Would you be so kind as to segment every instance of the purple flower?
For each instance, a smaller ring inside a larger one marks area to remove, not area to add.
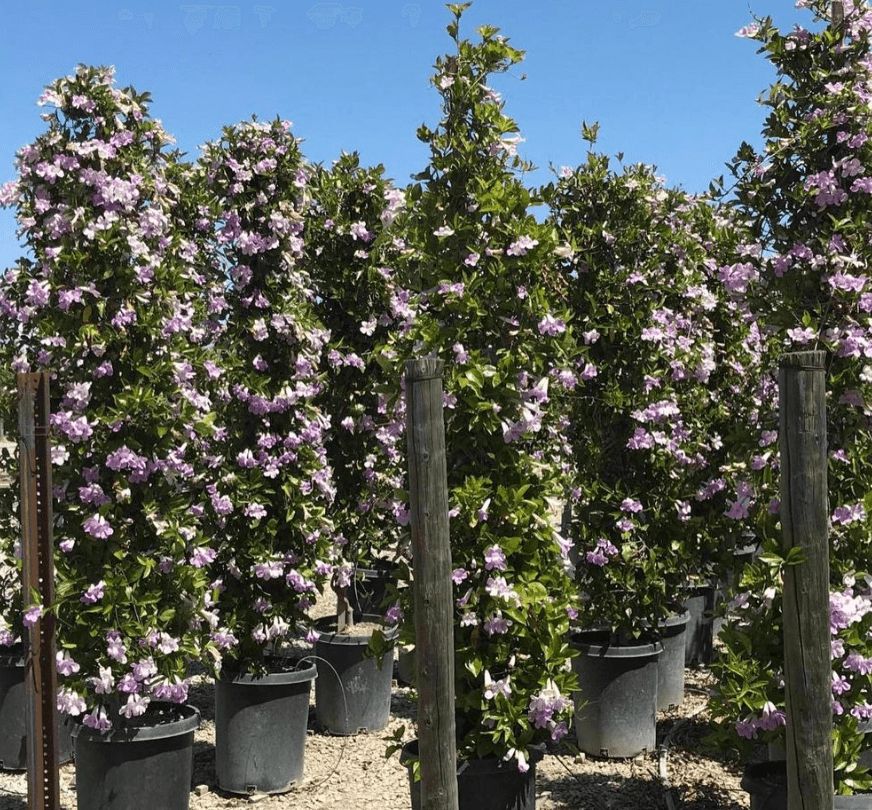
[[[59,712],[73,716],[80,716],[86,709],[86,704],[83,698],[73,691],[66,688],[60,688],[57,694],[57,708]]]
[[[132,673],[128,673],[117,683],[117,691],[130,694],[136,694],[140,692],[141,688],[140,684],[137,681]]]
[[[465,569],[461,568],[456,568],[452,573],[451,577],[454,584],[459,585],[469,577],[468,573]]]
[[[507,698],[512,692],[510,681],[510,676],[506,676],[506,678],[495,681],[494,682],[488,670],[484,670],[484,695],[485,699],[490,700],[494,699],[498,695],[502,695]]]
[[[862,675],[866,675],[872,672],[872,658],[866,658],[856,652],[852,652],[844,659],[843,664],[844,668]]]
[[[497,545],[493,545],[485,550],[485,570],[506,570],[507,566],[506,560],[506,556],[502,549]]]
[[[88,518],[83,525],[83,529],[89,534],[98,539],[106,539],[114,533],[114,530],[107,520],[101,514],[95,514]]]
[[[872,716],[872,705],[864,701],[863,703],[855,706],[850,710],[850,714],[861,721],[869,720]]]
[[[196,568],[200,568],[210,564],[215,560],[217,553],[215,550],[207,546],[195,548],[190,557],[190,564]]]
[[[26,302],[31,306],[38,308],[44,307],[48,303],[50,294],[47,282],[41,282],[34,279],[30,283],[27,290],[26,298]]]
[[[105,582],[102,580],[94,585],[89,586],[86,591],[80,599],[81,602],[85,604],[93,604],[102,599],[104,595]]]
[[[272,561],[267,563],[259,563],[254,565],[253,569],[255,576],[261,579],[268,580],[281,578],[284,573],[283,563],[279,561]]]
[[[527,236],[521,236],[518,240],[510,244],[505,253],[510,256],[524,256],[530,249],[539,244],[537,240]]]
[[[113,725],[107,716],[104,707],[95,707],[92,711],[83,718],[83,724],[93,729],[100,731],[109,730]]]
[[[217,493],[211,497],[212,506],[218,515],[225,515],[230,514],[233,510],[233,504],[229,497],[225,495],[218,495]]]
[[[126,663],[127,659],[120,632],[116,630],[107,631],[106,637],[107,645],[107,655],[112,659],[120,663]]]
[[[178,640],[169,634],[161,631],[160,638],[156,648],[166,655],[168,655],[179,650],[179,644]]]
[[[58,651],[56,654],[56,664],[57,672],[62,675],[69,676],[80,671],[80,666],[75,660],[71,658],[68,652],[64,651]]]
[[[567,327],[565,322],[560,319],[556,319],[552,314],[548,313],[538,324],[538,330],[542,335],[555,336],[565,331]]]
[[[586,562],[602,567],[608,562],[608,558],[602,552],[600,548],[598,548],[593,551],[586,552]]]
[[[865,520],[867,515],[864,507],[862,503],[858,503],[850,506],[840,506],[835,509],[832,516],[832,522],[843,525],[847,525],[854,522]]]
[[[267,513],[266,507],[259,503],[249,503],[244,509],[244,515],[257,519],[265,517]]]
[[[747,739],[751,739],[755,737],[757,727],[755,721],[750,718],[744,718],[746,719],[736,721],[735,727],[738,735]]]
[[[786,716],[784,712],[780,710],[772,703],[768,701],[764,704],[763,711],[763,716],[755,722],[756,726],[766,731],[770,731],[780,726],[786,725]]]
[[[520,605],[520,598],[516,591],[510,586],[505,578],[500,576],[489,577],[486,584],[486,590],[489,595],[496,599],[504,599],[508,601],[513,601]]]
[[[150,698],[132,694],[128,698],[127,703],[118,712],[124,715],[128,720],[144,714],[150,702]]]
[[[834,695],[840,695],[850,691],[851,685],[849,680],[835,672],[832,672],[832,681],[831,688]]]
[[[484,628],[488,635],[501,634],[508,632],[508,628],[513,624],[512,620],[504,618],[501,611],[497,610],[493,616],[485,620],[484,624]]]

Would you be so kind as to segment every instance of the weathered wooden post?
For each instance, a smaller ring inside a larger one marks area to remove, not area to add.
[[[787,750],[788,810],[833,810],[833,784],[831,661],[829,613],[829,573],[826,420],[824,350],[790,353],[781,358],[779,380],[781,499],[780,512],[785,556],[794,546],[804,551],[804,562],[785,567],[783,602]]]
[[[22,588],[25,605],[29,604],[36,593],[43,608],[49,607],[54,602],[54,578],[52,536],[52,483],[49,426],[49,373],[40,372],[18,374],[22,552]],[[58,810],[60,799],[57,696],[57,678],[54,637],[54,614],[46,611],[29,630],[26,645],[25,687],[27,699],[28,785],[28,807],[34,810]]]
[[[458,810],[455,720],[453,601],[449,537],[448,496],[442,396],[442,361],[431,358],[406,361],[407,430],[409,457],[409,478],[413,556],[417,685],[419,695],[418,720],[421,779],[421,810]]]

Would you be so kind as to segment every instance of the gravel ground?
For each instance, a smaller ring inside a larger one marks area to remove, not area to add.
[[[675,810],[680,807],[696,810],[735,810],[749,806],[747,794],[739,788],[740,767],[706,751],[703,742],[708,720],[704,696],[711,684],[711,674],[704,669],[687,671],[686,699],[680,708],[658,715],[658,751],[632,760],[607,760],[578,756],[565,746],[549,753],[537,768],[537,810],[568,810],[578,808],[601,810],[632,807],[636,810]],[[191,810],[228,810],[235,808],[321,810],[406,810],[410,808],[408,777],[396,754],[390,760],[384,757],[387,737],[405,725],[405,738],[412,739],[415,710],[408,689],[395,685],[392,700],[392,715],[389,726],[382,732],[345,738],[328,736],[315,731],[313,690],[305,758],[305,780],[281,796],[243,797],[223,793],[216,788],[214,764],[214,723],[213,684],[204,676],[191,691],[191,702],[201,711],[202,721],[194,743],[194,785],[190,805]],[[0,773],[0,810],[26,810],[27,781],[24,773]],[[62,810],[76,810],[74,764],[61,767]],[[660,775],[664,767],[668,782],[668,789]]]

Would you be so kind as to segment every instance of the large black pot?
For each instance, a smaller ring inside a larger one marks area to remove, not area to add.
[[[130,721],[130,725],[101,732],[79,724],[73,730],[76,754],[76,786],[78,807],[83,810],[188,810],[192,776],[192,758],[194,733],[199,724],[199,712],[193,707],[153,701],[145,715]]]
[[[339,634],[335,630],[335,619],[328,617],[315,623],[320,634],[315,646],[318,677],[316,681],[316,714],[319,725],[328,733],[338,735],[353,735],[363,731],[378,731],[386,727],[389,721],[394,652],[392,645],[380,660],[367,654],[371,637]],[[392,642],[398,634],[398,627],[385,630],[385,638]],[[362,615],[361,621],[379,623],[381,618],[377,615]]]
[[[389,586],[397,578],[398,563],[388,560],[376,560],[367,567],[358,566],[355,571],[355,576],[347,591],[347,598],[350,606],[355,616],[384,614]]]
[[[25,661],[23,651],[14,647],[9,653],[0,655],[0,770],[23,770],[27,768],[27,703],[25,683]],[[58,735],[59,761],[61,765],[72,760],[72,744],[71,731],[75,724],[75,719],[68,715],[61,715],[59,719]]]
[[[519,772],[515,758],[505,761],[494,757],[460,762],[457,770],[458,810],[535,810],[535,785],[536,763],[542,759],[544,753],[538,747],[529,750],[529,770],[524,773]],[[412,740],[403,747],[400,762],[408,767],[412,810],[421,810],[420,782],[414,779],[413,764],[418,758],[418,740]]]
[[[633,645],[614,644],[608,630],[589,630],[575,633],[571,636],[570,645],[580,652],[571,662],[578,677],[579,689],[574,695],[576,732],[579,748],[589,754],[617,758],[631,757],[646,751],[653,751],[656,745],[656,718],[658,687],[658,660],[663,648],[659,642]]]
[[[666,710],[680,705],[684,699],[685,641],[686,629],[691,615],[687,610],[680,614],[671,616],[658,628],[657,637],[663,648],[662,654],[657,658],[658,676],[657,711]]]
[[[285,792],[303,777],[305,745],[311,684],[317,676],[316,665],[304,662],[299,669],[289,668],[257,677],[247,674],[228,674],[217,680],[215,686],[216,758],[217,783],[222,790],[241,794]]]
[[[684,608],[689,614],[689,620],[685,634],[685,666],[691,666],[711,663],[713,651],[713,622],[712,615],[716,605],[716,588],[712,585],[701,585],[688,590],[688,594],[684,602]]]
[[[787,766],[785,760],[771,761],[749,764],[744,768],[741,786],[750,796],[750,810],[787,810],[788,800]],[[834,795],[834,810],[872,810],[872,794],[860,793],[852,795]]]

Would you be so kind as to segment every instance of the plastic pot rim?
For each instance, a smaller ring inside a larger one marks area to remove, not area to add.
[[[663,644],[659,641],[633,645],[611,643],[611,635],[609,631],[593,630],[575,632],[570,637],[570,646],[578,650],[587,657],[610,658],[640,658],[650,656],[659,656],[663,649]],[[584,635],[593,636],[604,636],[604,638],[591,638],[589,642],[581,639]]]
[[[489,757],[458,760],[457,765],[457,775],[482,776],[495,772],[509,771],[515,774],[519,774],[516,763],[512,760],[505,760],[494,755]],[[408,768],[419,759],[419,740],[415,738],[404,744],[400,752],[400,763]],[[544,758],[545,752],[545,743],[540,743],[526,747],[527,760],[531,764],[536,764]]]
[[[320,635],[315,643],[338,644],[353,646],[368,646],[373,634],[355,636],[340,634],[336,631],[332,631],[321,629],[335,624],[335,617],[329,616],[315,621],[315,626]],[[391,642],[395,640],[399,633],[399,625],[384,628],[383,617],[376,614],[364,614],[355,619],[356,622],[369,622],[381,625],[386,641]]]
[[[130,728],[114,728],[104,731],[90,728],[79,721],[70,732],[73,739],[99,743],[132,742],[147,741],[180,736],[198,730],[200,721],[200,711],[190,704],[176,704],[156,701],[150,705],[171,707],[182,716],[167,722]]]
[[[317,665],[313,660],[306,663],[305,668],[287,671],[275,672],[270,672],[260,675],[245,672],[241,673],[232,671],[222,672],[221,677],[215,682],[230,685],[261,686],[265,687],[294,684],[314,680],[317,676]],[[300,658],[300,663],[307,661],[307,657]]]

